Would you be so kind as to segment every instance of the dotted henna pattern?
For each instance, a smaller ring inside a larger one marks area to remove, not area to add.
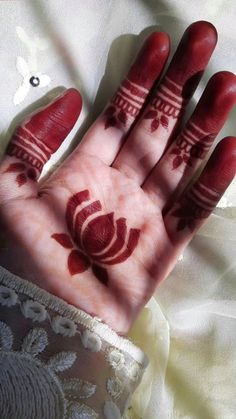
[[[68,258],[68,268],[71,276],[84,272],[91,267],[94,274],[102,283],[107,284],[109,280],[107,270],[102,265],[112,265],[121,263],[128,259],[138,244],[140,234],[140,230],[132,228],[128,231],[125,218],[120,218],[115,221],[113,212],[106,214],[102,214],[102,206],[99,200],[91,202],[86,206],[81,209],[81,204],[90,200],[90,194],[88,190],[84,190],[72,196],[67,203],[66,214],[66,221],[69,234],[61,233],[56,233],[51,236],[54,239],[63,247],[70,250]],[[83,225],[86,221],[86,226]]]

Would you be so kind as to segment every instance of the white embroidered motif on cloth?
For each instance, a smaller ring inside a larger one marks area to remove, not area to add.
[[[21,419],[95,419],[101,416],[107,419],[120,419],[129,402],[128,397],[139,380],[143,370],[136,358],[140,359],[142,354],[130,341],[120,337],[106,325],[84,312],[69,305],[63,301],[32,284],[20,278],[11,278],[0,275],[0,347],[0,419],[7,419],[14,418]],[[17,321],[7,325],[8,311],[10,312],[9,321],[16,316]],[[129,355],[130,347],[137,352],[134,357]],[[93,367],[87,370],[87,362],[89,358]],[[121,349],[125,345],[129,351]],[[147,361],[144,357],[143,366]]]
[[[34,328],[30,330],[23,340],[20,351],[13,351],[14,338],[11,329],[4,322],[0,321],[0,369],[1,373],[0,388],[0,396],[1,418],[13,417],[9,411],[9,406],[11,406],[13,413],[17,411],[19,418],[29,417],[40,418],[48,417],[58,419],[72,419],[76,418],[81,419],[86,418],[91,419],[95,419],[99,416],[94,410],[82,403],[72,401],[74,396],[83,399],[88,398],[95,394],[96,390],[96,385],[76,378],[60,380],[60,373],[72,367],[76,360],[77,356],[75,352],[65,351],[51,356],[46,362],[39,358],[39,354],[42,353],[49,344],[46,331],[42,328]]]
[[[19,38],[25,45],[28,51],[28,60],[26,60],[22,57],[18,56],[16,60],[16,68],[23,78],[21,85],[19,87],[15,93],[13,100],[14,104],[18,105],[23,102],[29,91],[31,87],[37,87],[42,88],[48,86],[51,81],[50,77],[46,74],[42,73],[38,70],[38,51],[45,51],[49,46],[48,42],[44,39],[37,36],[29,37],[26,33],[24,29],[18,26],[16,29],[17,34]]]

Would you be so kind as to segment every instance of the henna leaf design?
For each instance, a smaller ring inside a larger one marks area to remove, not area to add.
[[[121,111],[119,112],[117,117],[119,121],[125,125],[126,125],[127,119],[127,114],[123,111]]]
[[[168,118],[164,115],[162,115],[160,119],[161,124],[163,127],[167,129],[169,124],[169,122]]]
[[[159,119],[153,119],[152,123],[151,124],[151,132],[154,132],[159,126]]]
[[[179,167],[182,163],[183,162],[183,158],[179,155],[178,155],[173,159],[172,166],[172,170],[173,170]]]
[[[157,130],[160,124],[166,129],[168,129],[169,123],[169,122],[168,118],[164,115],[162,115],[159,117],[158,111],[154,110],[148,110],[144,116],[144,119],[152,119],[152,121],[150,127],[151,132],[153,132]]]
[[[17,163],[13,163],[9,165],[7,169],[6,169],[4,173],[15,172],[19,172],[23,171],[26,167],[25,164],[16,162]]]
[[[16,181],[19,187],[23,186],[27,181],[27,177],[28,178],[33,181],[35,181],[37,177],[37,174],[34,168],[28,168],[27,170],[27,166],[23,163],[19,162],[15,162],[15,163],[10,164],[7,168],[3,173],[13,173],[22,172],[18,174],[16,178]]]

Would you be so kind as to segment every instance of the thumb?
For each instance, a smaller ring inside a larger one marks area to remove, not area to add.
[[[20,124],[16,129],[7,148],[6,153],[0,165],[0,200],[6,200],[17,197],[28,197],[37,196],[38,186],[37,182],[44,165],[57,150],[73,128],[80,114],[82,106],[82,100],[79,92],[74,87],[66,90],[51,103],[45,107],[35,111]]]

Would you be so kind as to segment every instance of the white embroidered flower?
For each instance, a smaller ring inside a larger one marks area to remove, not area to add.
[[[84,347],[92,351],[93,352],[99,352],[101,348],[102,344],[100,337],[94,333],[89,331],[90,330],[86,330],[82,333],[81,338],[82,342]]]
[[[18,55],[16,65],[18,72],[22,75],[23,79],[21,84],[15,93],[14,98],[13,100],[15,105],[21,104],[20,103],[24,100],[28,93],[31,87],[37,87],[42,88],[48,86],[51,80],[49,76],[45,74],[43,74],[39,72],[35,72],[31,71],[28,65],[28,64],[23,57],[19,56]]]
[[[49,353],[41,357],[41,355],[47,348],[50,343],[46,330],[42,328],[33,328],[28,331],[21,344],[17,341],[15,345],[13,333],[9,326],[3,322],[0,322],[0,365],[4,367],[4,374],[1,374],[0,396],[1,404],[1,417],[9,418],[9,397],[10,397],[12,410],[17,412],[17,418],[26,418],[25,402],[27,399],[27,417],[34,418],[46,418],[56,419],[60,418],[71,419],[97,419],[100,415],[93,409],[80,402],[81,399],[90,399],[96,392],[96,384],[77,378],[61,378],[62,374],[73,367],[77,359],[77,353],[68,351]],[[18,346],[17,351],[14,346]]]
[[[41,304],[35,301],[31,300],[26,300],[21,306],[21,310],[23,314],[26,318],[30,318],[31,320],[41,322],[45,320],[47,316],[47,312],[44,306]]]
[[[109,363],[114,369],[119,370],[119,369],[123,368],[125,361],[124,355],[118,350],[114,349],[110,351],[107,356],[107,359]]]
[[[16,67],[23,79],[21,84],[15,93],[13,100],[15,105],[20,104],[25,98],[32,87],[38,87],[40,88],[48,86],[51,80],[49,76],[39,71],[38,65],[38,61],[37,57],[38,51],[45,51],[48,47],[48,43],[45,39],[41,39],[37,36],[28,36],[24,30],[24,29],[20,27],[16,27],[16,31],[19,38],[24,44],[28,51],[28,58],[27,62],[22,56],[18,56],[16,62]]]
[[[104,405],[104,407],[103,411],[106,419],[121,419],[121,414],[119,409],[115,403],[111,401],[106,401]]]
[[[56,334],[62,334],[60,335],[71,337],[75,335],[76,333],[76,324],[71,320],[58,315],[53,318],[51,324],[53,329]]]
[[[4,286],[0,286],[0,303],[1,305],[10,307],[15,305],[17,303],[18,299],[17,295],[14,290]]]
[[[141,369],[138,365],[137,363],[134,363],[126,367],[127,371],[129,376],[132,381],[137,381],[139,379],[141,371]]]
[[[83,404],[77,403],[79,402],[74,402],[73,404],[69,404],[68,409],[68,416],[72,419],[96,419],[98,418],[98,414],[91,408],[90,407]]]
[[[106,385],[107,389],[107,393],[108,392],[110,396],[114,397],[115,399],[119,398],[122,392],[124,387],[120,381],[119,380],[119,379],[112,378],[108,378]]]

